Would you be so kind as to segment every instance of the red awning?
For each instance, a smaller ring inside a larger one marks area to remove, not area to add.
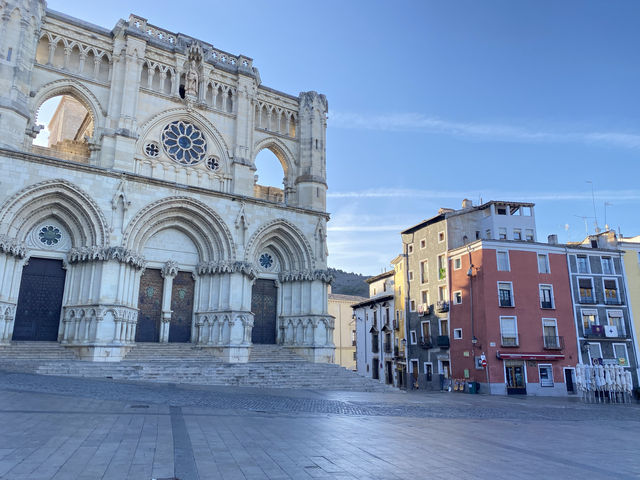
[[[505,353],[498,351],[496,354],[497,358],[502,359],[509,359],[532,360],[560,360],[565,358],[565,355],[561,354],[537,353],[527,353],[523,352],[517,353]]]

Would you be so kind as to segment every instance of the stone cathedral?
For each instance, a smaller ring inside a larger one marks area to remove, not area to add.
[[[314,362],[327,362],[333,358],[333,320],[327,310],[326,194],[326,97],[312,91],[293,96],[265,86],[250,57],[227,53],[206,42],[154,26],[135,14],[109,30],[46,8],[45,0],[0,1],[0,286],[0,343],[27,341],[57,341],[88,361],[119,361],[139,342],[183,342],[204,348],[229,362],[247,362],[252,343],[279,344]],[[265,148],[274,153],[284,172],[283,188],[260,185],[255,166],[256,155]],[[48,143],[41,145],[34,141],[43,127],[37,117],[43,103],[61,97],[49,124]]]

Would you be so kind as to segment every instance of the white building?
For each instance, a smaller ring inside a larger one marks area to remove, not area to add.
[[[398,386],[399,382],[397,370],[397,363],[404,360],[399,355],[399,347],[398,343],[400,335],[399,326],[394,318],[394,270],[366,279],[370,289],[370,298],[352,305],[356,323],[356,367],[359,374],[366,377],[378,380],[382,383]]]
[[[202,41],[156,27],[134,14],[109,30],[47,9],[44,0],[10,0],[0,4],[0,234],[0,342],[27,340],[57,340],[88,360],[118,360],[138,342],[188,342],[208,348],[229,361],[246,362],[251,343],[279,343],[314,361],[329,361],[333,355],[333,321],[327,312],[326,231],[326,172],[325,165],[326,97],[310,91],[294,96],[264,86],[250,57],[228,53]],[[283,189],[256,184],[255,157],[264,148],[273,152],[283,167]],[[36,116],[43,102],[55,97],[63,97],[55,119],[54,141],[46,147],[32,144],[41,127]],[[73,118],[73,129],[64,129],[64,118]],[[87,116],[77,115],[77,104],[84,108]]]

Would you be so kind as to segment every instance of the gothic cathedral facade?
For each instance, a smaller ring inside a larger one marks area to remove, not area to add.
[[[56,341],[75,351],[82,360],[119,361],[138,342],[189,342],[231,362],[246,362],[253,343],[272,343],[288,347],[312,361],[325,363],[333,358],[333,319],[327,311],[326,221],[326,97],[311,91],[294,96],[264,86],[251,58],[222,51],[206,42],[154,26],[135,14],[108,30],[48,9],[44,0],[10,0],[0,2],[0,287],[0,343],[23,341]],[[255,164],[256,155],[265,148],[276,154],[284,173],[283,188],[259,185]],[[33,142],[42,128],[36,116],[44,102],[61,97],[50,123],[48,144]]]

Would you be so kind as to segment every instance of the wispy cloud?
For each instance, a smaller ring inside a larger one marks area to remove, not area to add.
[[[366,115],[361,113],[339,112],[331,111],[330,116],[330,126],[335,128],[388,131],[405,131],[410,130],[437,133],[481,139],[524,142],[573,143],[599,144],[623,148],[640,149],[640,133],[626,132],[606,132],[595,131],[591,132],[569,131],[561,132],[531,129],[517,126],[485,123],[461,122],[451,121],[416,113],[403,113]]]
[[[498,192],[488,191],[479,192],[443,191],[412,189],[369,189],[356,191],[334,192],[327,193],[328,198],[346,198],[419,198],[442,199],[452,199],[457,201],[463,198],[469,198],[476,199],[481,196],[486,200],[505,200],[516,199],[520,201],[557,201],[590,200],[592,195],[590,190],[583,192],[514,192],[502,191]],[[640,190],[599,190],[596,195],[600,198],[614,198],[618,201],[629,200],[640,200]]]

